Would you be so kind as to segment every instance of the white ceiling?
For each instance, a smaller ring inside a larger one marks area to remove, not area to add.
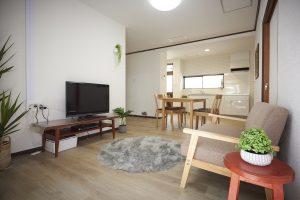
[[[233,53],[249,51],[253,51],[254,47],[254,40],[255,36],[254,32],[239,35],[231,36],[210,40],[198,42],[182,45],[174,46],[176,47],[167,48],[166,53],[167,51],[167,60],[176,59],[191,59],[197,57],[216,55],[229,54]],[[209,52],[205,52],[204,49],[209,49]]]
[[[147,0],[81,0],[82,2],[98,11],[104,15],[126,26],[126,51],[128,53],[181,43],[203,39],[240,32],[255,30],[255,25],[258,0],[185,0],[175,9],[171,11],[165,12],[158,11],[151,7]]]

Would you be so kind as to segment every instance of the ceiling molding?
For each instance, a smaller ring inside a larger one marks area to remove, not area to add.
[[[255,29],[252,29],[250,30],[239,32],[228,34],[212,37],[202,39],[191,41],[185,42],[169,45],[159,47],[148,49],[138,51],[127,53],[125,54],[128,55],[139,53],[150,51],[166,48],[171,47],[183,45],[193,43],[209,40],[225,37],[237,35],[241,34],[248,33],[255,31]]]
[[[214,39],[230,36],[246,33],[250,33],[251,32],[256,31],[258,18],[259,14],[260,7],[261,1],[262,0],[258,0],[256,12],[256,16],[254,28],[246,31],[237,32],[223,35],[216,36],[214,37],[210,37],[197,40],[190,41],[186,42],[178,43],[170,45],[161,46],[153,48],[151,48],[143,50],[135,51],[127,53],[125,54],[128,55],[139,53],[156,50],[165,48],[177,46],[193,43],[209,40]],[[251,6],[253,2],[253,1],[254,0],[251,0]],[[221,2],[222,5],[222,0],[220,0]],[[222,7],[223,9],[223,4]]]

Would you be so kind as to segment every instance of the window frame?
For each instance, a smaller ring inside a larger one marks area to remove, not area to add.
[[[224,87],[224,73],[220,73],[218,74],[209,74],[201,75],[197,75],[183,76],[183,89],[223,89]],[[220,76],[218,75],[222,75],[223,78],[221,83],[221,87],[205,88],[203,87],[204,83],[203,81],[204,79],[203,77],[210,76]],[[202,77],[202,83],[202,88],[186,88],[185,85],[185,78],[192,78],[194,77]]]

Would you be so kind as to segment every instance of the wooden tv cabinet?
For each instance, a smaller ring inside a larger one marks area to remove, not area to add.
[[[47,122],[41,122],[33,125],[35,126],[42,129],[43,130],[42,141],[42,149],[44,152],[45,148],[46,139],[51,139],[55,141],[55,157],[58,157],[59,141],[60,139],[77,134],[81,132],[85,132],[91,130],[100,129],[100,134],[102,134],[102,129],[106,127],[110,127],[112,128],[112,132],[113,140],[115,137],[115,119],[117,116],[110,115],[112,116],[94,116],[90,118],[82,119],[69,119],[55,120]],[[103,122],[106,120],[112,121],[109,123]]]

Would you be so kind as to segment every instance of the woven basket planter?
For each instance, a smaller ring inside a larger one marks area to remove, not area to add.
[[[244,150],[241,150],[240,153],[242,159],[246,162],[254,165],[261,166],[266,166],[271,164],[273,158],[273,154],[272,153],[266,154],[257,154],[248,152]]]
[[[0,148],[0,170],[4,170],[5,169],[10,165],[11,161],[11,141],[9,136],[3,139],[7,139],[9,140],[4,140]]]

